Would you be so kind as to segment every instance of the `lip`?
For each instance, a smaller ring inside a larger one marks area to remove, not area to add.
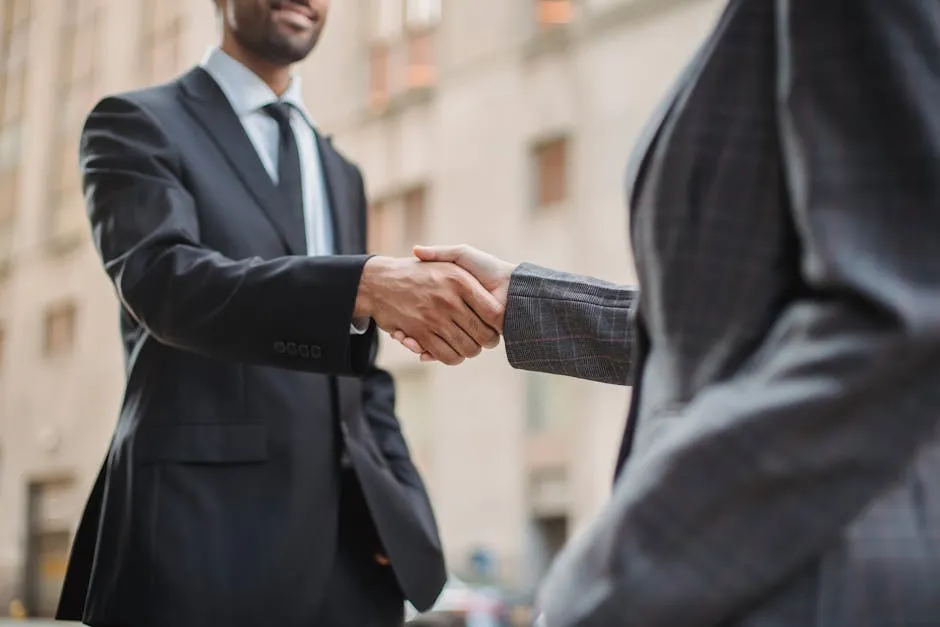
[[[307,19],[312,22],[316,21],[316,14],[312,8],[305,4],[301,4],[296,2],[292,2],[288,0],[282,0],[282,1],[272,3],[272,11],[279,12],[277,11],[287,12],[299,15]]]

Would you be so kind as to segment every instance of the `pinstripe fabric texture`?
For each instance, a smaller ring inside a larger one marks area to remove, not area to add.
[[[511,364],[522,368],[620,384],[634,382],[635,444],[605,509],[563,552],[548,575],[540,597],[547,627],[940,627],[940,73],[940,3],[935,0],[731,0],[711,36],[686,71],[641,142],[630,185],[631,231],[641,291],[527,265],[518,268],[511,285],[504,335]]]

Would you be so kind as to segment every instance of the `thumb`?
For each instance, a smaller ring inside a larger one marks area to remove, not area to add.
[[[419,246],[413,247],[413,253],[419,260],[427,262],[457,262],[460,257],[458,246]]]

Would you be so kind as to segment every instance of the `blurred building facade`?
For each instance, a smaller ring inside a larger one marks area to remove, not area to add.
[[[302,69],[307,103],[323,132],[363,168],[372,202],[371,247],[377,252],[406,255],[413,243],[470,243],[512,260],[526,260],[625,282],[634,280],[626,240],[623,174],[632,144],[658,100],[714,21],[721,0],[350,0],[334,3],[322,44]],[[84,215],[77,164],[77,138],[85,113],[101,95],[169,79],[199,60],[218,32],[212,3],[187,0],[0,0],[0,616],[13,598],[21,599],[32,614],[47,614],[55,604],[67,550],[85,498],[104,455],[117,414],[123,381],[115,297],[98,263]],[[558,547],[596,512],[608,494],[614,454],[628,403],[628,390],[511,371],[500,348],[456,369],[423,365],[386,340],[382,358],[398,379],[400,412],[408,438],[432,492],[452,568],[467,572],[472,556],[490,556],[498,579],[522,587],[533,585]]]

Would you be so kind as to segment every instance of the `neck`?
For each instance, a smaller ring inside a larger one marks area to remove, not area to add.
[[[277,96],[283,95],[290,83],[291,77],[291,66],[277,65],[258,57],[247,50],[228,34],[225,34],[220,49],[250,70],[265,82]]]

